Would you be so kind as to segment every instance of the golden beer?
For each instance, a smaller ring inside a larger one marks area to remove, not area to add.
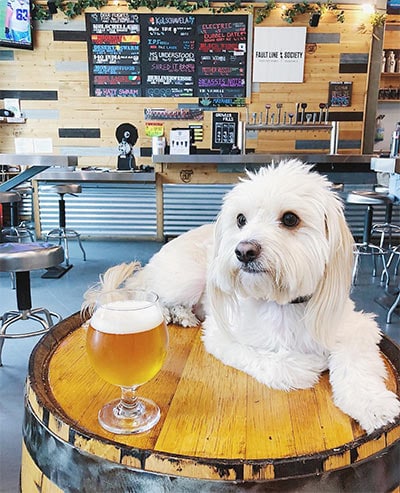
[[[89,359],[94,369],[103,379],[112,384],[127,387],[140,385],[148,381],[158,373],[162,366],[166,356],[168,341],[167,330],[159,310],[154,309],[146,312],[146,318],[141,312],[136,301],[126,300],[108,304],[96,311],[90,322],[87,332],[86,346]]]

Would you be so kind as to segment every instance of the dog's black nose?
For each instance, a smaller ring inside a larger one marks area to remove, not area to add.
[[[238,260],[246,264],[257,259],[261,252],[261,245],[256,241],[242,241],[236,246],[235,253]]]

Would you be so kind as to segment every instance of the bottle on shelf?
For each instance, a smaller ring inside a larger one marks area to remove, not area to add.
[[[381,71],[382,73],[385,72],[386,66],[386,57],[385,50],[383,50],[382,55]]]
[[[390,73],[394,73],[395,71],[396,62],[396,58],[395,54],[393,50],[390,50],[388,55],[387,57],[386,68],[386,72]]]

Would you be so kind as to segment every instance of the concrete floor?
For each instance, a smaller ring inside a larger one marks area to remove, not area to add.
[[[103,242],[97,241],[85,241],[84,246],[87,253],[87,262],[82,261],[81,253],[77,245],[72,243],[70,254],[74,267],[60,279],[41,279],[42,271],[31,272],[32,298],[33,306],[44,306],[67,317],[80,309],[83,294],[88,287],[98,281],[98,276],[110,266],[126,261],[139,260],[144,264],[162,245],[156,242],[140,241]],[[19,477],[21,446],[21,431],[24,403],[24,386],[29,356],[39,337],[18,340],[6,340],[3,352],[3,366],[0,371],[0,493],[17,493],[19,489]],[[358,309],[376,313],[378,322],[385,333],[400,344],[400,319],[396,314],[391,325],[385,325],[386,310],[374,300],[385,293],[377,278],[372,278],[368,259],[363,259],[357,285],[354,289],[352,295]],[[15,291],[11,289],[10,275],[0,272],[0,313],[15,308]],[[392,288],[396,287],[398,278],[392,281]],[[26,324],[30,322],[20,322]]]

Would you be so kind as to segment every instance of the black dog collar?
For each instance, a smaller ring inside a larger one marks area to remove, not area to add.
[[[290,304],[296,304],[308,302],[311,299],[312,295],[307,295],[309,296],[302,296],[295,299],[290,302]]]

